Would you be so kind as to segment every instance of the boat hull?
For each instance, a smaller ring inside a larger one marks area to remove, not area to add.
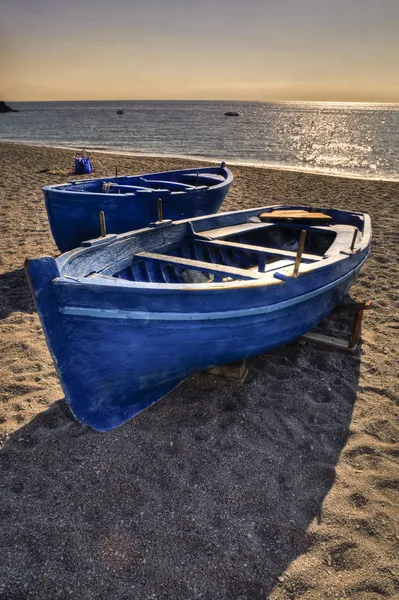
[[[153,404],[168,393],[190,374],[212,367],[256,355],[293,340],[319,323],[343,299],[356,277],[367,255],[367,251],[321,270],[316,276],[305,276],[278,286],[237,288],[232,295],[231,290],[194,289],[181,294],[168,290],[148,290],[147,295],[141,290],[127,288],[123,294],[106,286],[93,286],[57,280],[57,262],[49,258],[29,261],[26,268],[46,335],[68,403],[77,419],[96,430],[105,431],[114,428]]]
[[[173,221],[216,213],[220,208],[229,189],[232,179],[231,172],[224,168],[214,168],[207,171],[219,171],[226,177],[224,182],[209,187],[199,186],[186,192],[182,191],[174,193],[170,191],[140,192],[134,194],[90,193],[75,192],[70,189],[66,190],[59,186],[50,186],[43,188],[46,208],[51,231],[55,242],[61,252],[65,252],[77,247],[84,241],[101,236],[100,211],[104,212],[107,233],[118,234],[147,227],[149,223],[158,221],[158,199],[162,198],[162,207],[163,219],[169,219]],[[195,169],[187,170],[187,174],[195,174]],[[146,184],[152,184],[149,179]]]

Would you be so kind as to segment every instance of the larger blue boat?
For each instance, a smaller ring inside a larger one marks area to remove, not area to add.
[[[159,222],[141,230],[84,242],[81,247],[56,258],[46,257],[26,261],[26,271],[52,356],[69,405],[78,420],[99,431],[114,428],[162,398],[190,374],[222,364],[253,356],[290,341],[313,328],[343,299],[368,256],[371,242],[371,224],[368,214],[325,209],[320,212],[307,208],[277,206],[225,213],[172,223]]]
[[[178,220],[215,213],[219,210],[232,182],[233,176],[223,163],[218,167],[195,168],[133,176],[125,176],[72,181],[64,184],[43,187],[47,213],[53,237],[60,251],[65,252],[79,246],[82,241],[99,236],[101,232],[100,223],[100,211],[104,213],[108,233],[121,233],[145,227],[157,218],[157,202],[161,197],[164,219]]]

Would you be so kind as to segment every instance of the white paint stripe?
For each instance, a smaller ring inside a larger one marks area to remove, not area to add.
[[[361,267],[364,261],[353,270],[335,281],[315,290],[287,300],[271,305],[252,308],[227,311],[195,313],[163,312],[152,312],[128,310],[67,306],[58,309],[63,314],[77,316],[84,316],[97,318],[118,319],[148,320],[167,321],[200,321],[217,320],[234,318],[271,313],[306,301],[323,293],[343,283],[354,275]]]

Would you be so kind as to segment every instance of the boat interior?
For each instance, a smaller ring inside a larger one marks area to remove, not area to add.
[[[297,275],[302,266],[321,262],[340,253],[350,254],[361,239],[363,229],[360,216],[358,226],[347,223],[335,224],[318,223],[314,225],[302,222],[284,221],[271,222],[267,217],[265,220],[253,215],[248,221],[196,231],[193,222],[176,223],[166,227],[175,228],[175,239],[168,239],[172,236],[162,236],[163,243],[156,245],[144,242],[149,230],[144,230],[135,237],[136,249],[126,258],[115,262],[87,275],[92,276],[110,277],[134,282],[153,283],[170,283],[175,284],[225,282],[263,279],[273,277],[280,279],[281,269],[288,275]],[[142,243],[138,238],[143,235]]]
[[[171,193],[182,192],[186,193],[193,190],[206,189],[224,182],[225,178],[223,175],[210,172],[186,173],[182,172],[168,173],[167,172],[140,176],[125,176],[86,181],[82,180],[75,181],[58,187],[59,190],[87,193],[104,194],[132,194],[154,192]]]

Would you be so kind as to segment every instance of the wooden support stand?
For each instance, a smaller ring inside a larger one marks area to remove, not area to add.
[[[354,317],[352,329],[350,337],[348,341],[342,339],[329,336],[311,331],[301,336],[304,339],[320,343],[339,349],[352,352],[356,350],[357,345],[361,329],[362,321],[364,310],[369,310],[372,306],[372,300],[368,300],[364,302],[347,304],[336,307],[332,312],[331,315],[343,313],[354,313]]]
[[[245,358],[244,360],[219,366],[209,369],[205,372],[209,374],[227,378],[228,379],[237,381],[243,384],[248,374],[248,369],[247,364]]]

